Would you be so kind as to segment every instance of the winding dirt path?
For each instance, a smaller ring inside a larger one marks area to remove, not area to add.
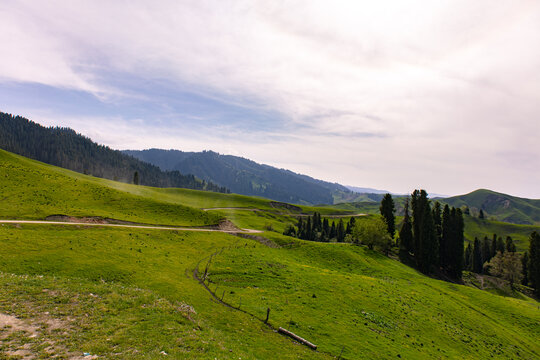
[[[106,227],[132,228],[143,229],[171,230],[184,231],[211,232],[218,232],[234,234],[246,234],[263,233],[260,230],[248,229],[228,230],[200,228],[178,227],[159,226],[143,225],[112,224],[100,223],[76,222],[49,221],[39,220],[0,220],[0,224],[34,224],[57,225],[76,225]]]
[[[200,209],[204,211],[219,210],[237,210],[256,211],[261,211],[260,209],[254,208],[235,207],[217,207],[213,208],[206,208]]]

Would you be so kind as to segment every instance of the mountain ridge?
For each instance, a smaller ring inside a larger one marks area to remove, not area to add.
[[[220,187],[210,182],[203,181],[190,174],[185,175],[178,171],[163,171],[157,166],[136,159],[121,152],[99,144],[69,128],[61,127],[45,127],[24,117],[0,112],[0,148],[10,152],[53,165],[98,177],[130,183],[136,181],[142,185],[162,187],[180,187],[203,190],[226,192],[226,188]]]
[[[228,188],[233,192],[253,196],[263,196],[274,200],[302,204],[333,204],[337,198],[356,196],[354,192],[339,184],[316,179],[307,175],[299,174],[287,169],[281,169],[265,164],[261,164],[246,158],[230,155],[224,155],[213,151],[191,152],[185,152],[178,150],[165,150],[152,148],[145,150],[124,150],[123,152],[134,157],[161,167],[164,170],[176,170],[186,173],[192,173],[202,179]]]

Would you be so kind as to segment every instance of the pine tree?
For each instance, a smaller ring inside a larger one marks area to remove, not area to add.
[[[337,241],[339,242],[343,242],[345,238],[345,231],[344,224],[342,219],[340,219],[338,223],[337,230]]]
[[[139,175],[138,171],[135,171],[133,178],[133,184],[138,185],[139,185]]]
[[[419,270],[424,273],[429,273],[433,267],[438,265],[438,247],[434,223],[431,210],[426,195],[426,200],[424,203],[424,210],[421,222],[421,227],[419,236],[417,242],[419,244],[415,253],[416,262]]]
[[[465,270],[469,270],[470,271],[472,267],[472,256],[473,251],[470,243],[468,243],[466,248],[464,257],[464,261],[465,267],[464,265]]]
[[[540,295],[540,234],[535,231],[530,236],[529,250],[528,277],[530,284],[534,288],[537,295]]]
[[[335,222],[333,221],[332,220],[332,225],[331,225],[329,238],[332,239],[336,238],[337,233],[336,230]]]
[[[310,216],[308,216],[306,226],[306,235],[305,239],[308,240],[313,240],[313,232],[312,221]]]
[[[450,245],[452,234],[452,229],[453,225],[451,219],[450,209],[448,205],[445,205],[442,215],[442,222],[441,226],[442,228],[439,246],[439,252],[440,264],[443,269],[447,268],[450,255]]]
[[[322,233],[323,235],[323,241],[327,241],[329,240],[329,236],[330,232],[329,222],[327,218],[324,218],[322,227],[323,227]]]
[[[387,225],[389,235],[393,238],[395,233],[395,215],[394,217],[395,210],[395,206],[391,194],[386,193],[383,198],[380,205],[380,213],[383,217]]]
[[[490,243],[491,243],[488,237],[486,236],[485,236],[482,243],[482,259],[483,263],[488,262],[491,260],[491,250]]]
[[[484,219],[485,217],[484,213],[482,209],[480,209],[479,214],[479,219]]]
[[[440,241],[442,236],[442,220],[441,215],[442,217],[441,208],[441,204],[437,201],[436,201],[433,206],[432,215],[435,227],[436,234],[437,240],[440,245]]]
[[[404,212],[404,217],[402,226],[399,233],[400,243],[400,259],[403,260],[412,250],[413,237],[411,220],[409,214],[409,199],[407,198],[405,203]]]
[[[480,241],[476,238],[475,237],[473,251],[473,256],[472,271],[476,273],[481,273],[483,268],[482,256],[481,247]]]
[[[497,252],[499,252],[504,253],[506,248],[505,245],[504,241],[503,241],[502,237],[499,236],[497,240]]]
[[[352,229],[354,228],[356,221],[355,217],[351,217],[348,224],[348,228],[350,229],[350,233],[349,231],[348,234],[352,233]]]
[[[416,255],[422,245],[421,240],[422,229],[423,225],[422,224],[426,207],[428,204],[427,193],[423,190],[414,190],[411,196],[412,221],[413,233],[413,253]]]
[[[529,281],[528,278],[528,268],[529,258],[527,250],[523,255],[522,260],[522,272],[523,276],[522,281],[522,285],[528,286]]]
[[[514,243],[513,242],[512,238],[509,236],[507,236],[506,241],[505,247],[507,252],[516,252],[516,248]]]
[[[296,235],[301,239],[305,239],[306,237],[306,231],[304,227],[304,221],[301,217],[299,218],[298,219],[298,224],[295,226],[299,229],[296,231]]]
[[[491,256],[489,257],[493,258],[496,254],[497,250],[497,236],[498,235],[494,234],[493,235],[490,248],[491,250]]]
[[[462,279],[463,264],[464,242],[464,226],[463,215],[460,209],[452,208],[451,213],[451,217],[453,226],[450,247],[450,259],[448,267],[448,274],[453,277],[458,279]]]

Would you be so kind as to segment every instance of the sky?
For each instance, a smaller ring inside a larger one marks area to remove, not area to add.
[[[230,154],[342,184],[383,189],[402,194],[422,187],[430,193],[453,195],[484,188],[529,198],[540,198],[540,1],[487,0],[373,1],[295,1],[246,1],[218,0],[152,1],[4,0],[0,1],[0,111],[21,115],[46,126],[66,126],[115,149],[163,148],[190,151],[213,150],[223,154]]]

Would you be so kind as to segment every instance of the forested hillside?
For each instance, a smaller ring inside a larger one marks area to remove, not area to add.
[[[160,187],[176,187],[223,192],[229,191],[224,187],[218,186],[211,182],[198,179],[193,175],[184,175],[178,171],[162,171],[157,166],[141,161],[123,153],[98,144],[69,128],[51,127],[44,127],[23,117],[0,112],[0,148],[24,156],[47,163],[90,175],[129,183],[134,182],[144,185]]]
[[[165,170],[176,170],[186,173],[191,173],[207,181],[211,181],[228,188],[233,192],[246,195],[261,196],[275,200],[295,203],[324,204],[333,204],[336,197],[341,199],[348,195],[355,195],[352,191],[342,185],[319,180],[284,169],[279,169],[268,165],[260,164],[244,158],[228,155],[222,155],[212,151],[194,152],[185,152],[174,150],[149,149],[141,151],[126,150],[125,153],[158,166]]]

